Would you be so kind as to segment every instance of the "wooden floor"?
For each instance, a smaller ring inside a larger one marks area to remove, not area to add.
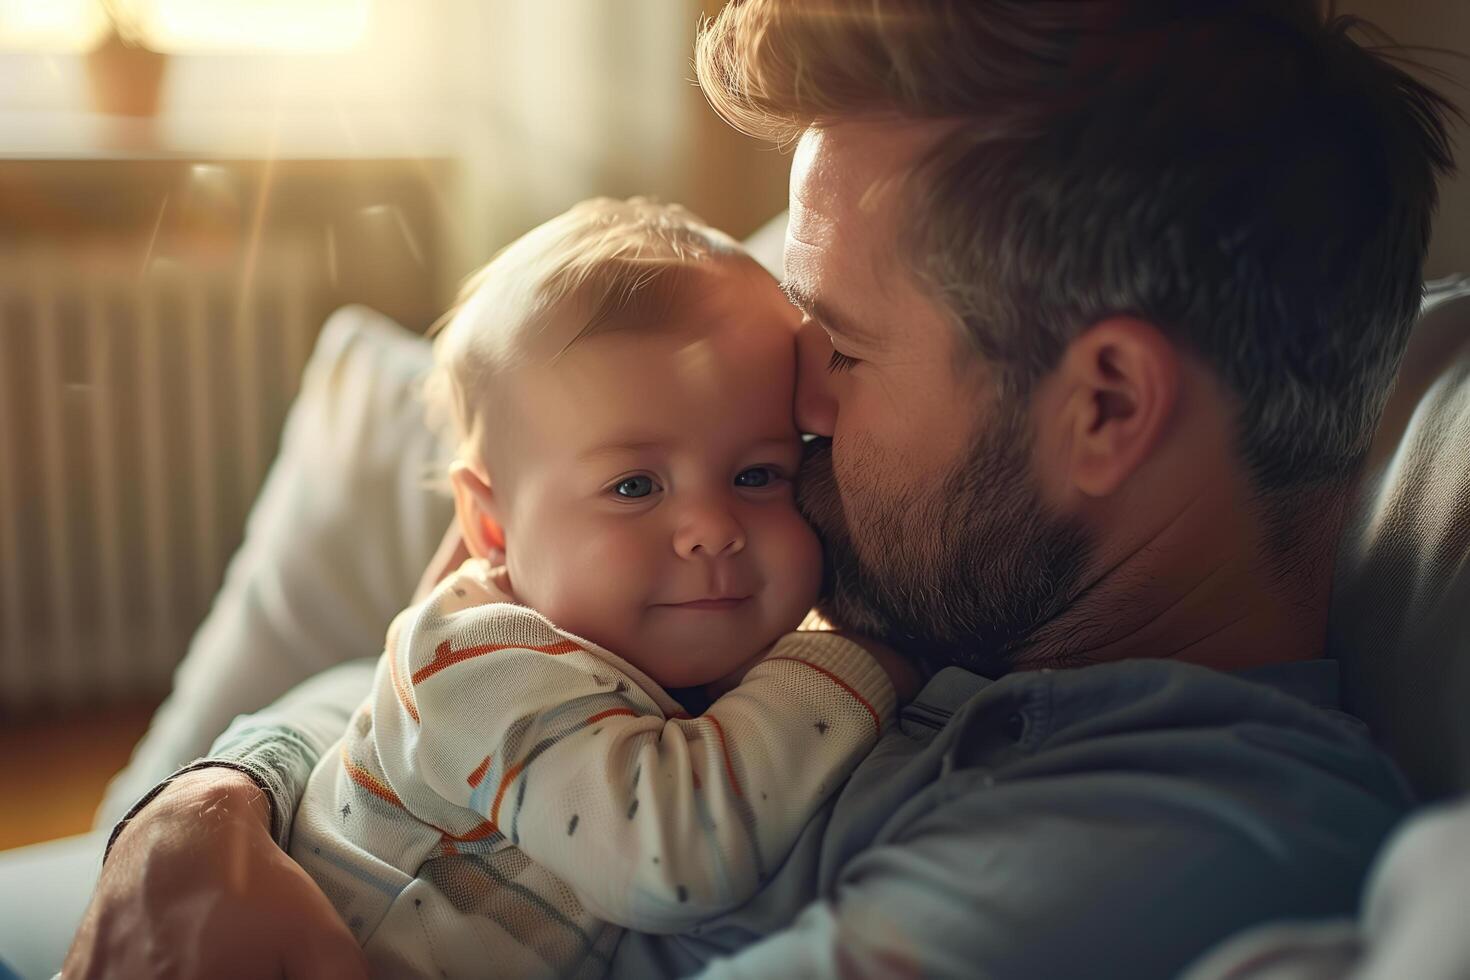
[[[0,770],[6,786],[0,796],[0,850],[84,832],[91,828],[93,816],[111,776],[124,766],[157,705],[153,702],[90,710],[73,715],[0,724]]]

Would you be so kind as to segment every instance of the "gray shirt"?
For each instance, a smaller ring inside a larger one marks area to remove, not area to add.
[[[1337,711],[1337,666],[1329,661],[1299,662],[1234,676],[1171,661],[1134,660],[1076,669],[1016,673],[993,682],[953,667],[937,674],[803,832],[793,852],[756,897],[737,910],[681,935],[626,934],[615,955],[614,977],[639,978],[695,974],[714,977],[958,976],[962,977],[1171,977],[1217,942],[1256,922],[1351,914],[1374,851],[1411,802],[1405,783],[1357,721]],[[271,795],[281,840],[315,759],[337,736],[371,680],[368,666],[353,663],[256,716],[239,719],[214,748],[215,759],[249,772]]]

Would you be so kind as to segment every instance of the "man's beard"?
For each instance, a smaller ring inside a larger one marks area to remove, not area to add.
[[[837,627],[877,637],[933,670],[954,664],[995,678],[1016,666],[1025,640],[1073,599],[1092,549],[1084,529],[1047,511],[1029,471],[1029,444],[1023,419],[1010,417],[981,433],[971,451],[938,486],[885,486],[883,465],[860,445],[843,492],[839,492],[828,439],[810,444],[798,478],[798,506],[823,540],[825,564],[821,613]]]

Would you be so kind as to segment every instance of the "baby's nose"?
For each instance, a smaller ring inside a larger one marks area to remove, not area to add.
[[[698,556],[709,558],[737,554],[744,548],[746,541],[745,529],[728,509],[719,507],[703,507],[688,515],[675,535],[674,547],[681,558],[692,558]]]

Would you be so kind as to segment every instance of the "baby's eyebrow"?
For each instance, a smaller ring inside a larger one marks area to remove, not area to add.
[[[598,457],[622,453],[637,453],[659,448],[665,444],[663,440],[649,439],[616,439],[587,449],[578,454],[578,459],[584,461]]]
[[[793,306],[808,316],[829,332],[862,344],[877,346],[872,333],[857,326],[855,322],[839,313],[796,282],[788,279],[779,284],[781,289]]]
[[[652,439],[626,439],[618,438],[581,451],[577,457],[579,462],[594,461],[602,457],[623,454],[635,454],[651,450],[666,448],[669,444],[666,440]],[[790,448],[796,441],[797,436],[781,433],[762,437],[752,442],[747,451],[753,452],[777,452]]]
[[[779,452],[788,450],[798,443],[799,436],[782,434],[761,439],[752,444],[751,449],[756,452]]]

